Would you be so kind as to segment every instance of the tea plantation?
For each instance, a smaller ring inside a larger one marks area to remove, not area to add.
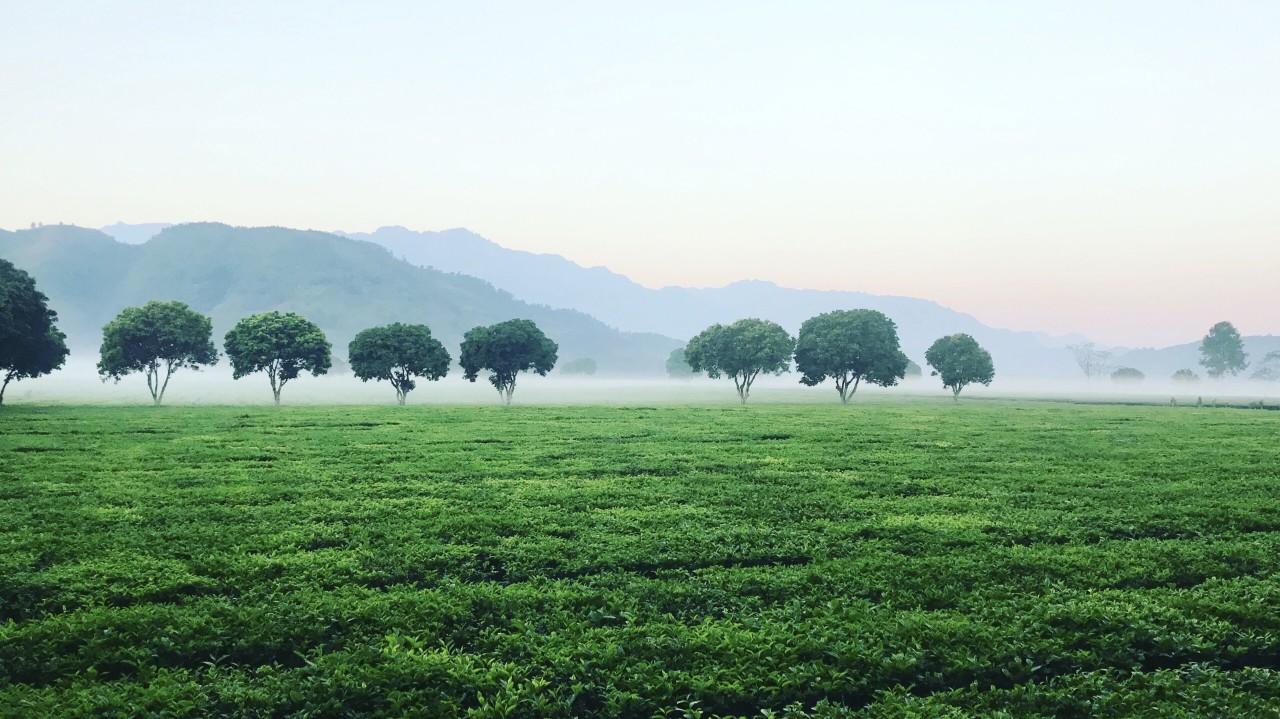
[[[0,716],[295,717],[431,716],[522,717],[1106,717],[1280,717],[1280,412],[1184,407],[1087,406],[1037,402],[857,401],[853,404],[680,407],[2,407],[0,413]]]

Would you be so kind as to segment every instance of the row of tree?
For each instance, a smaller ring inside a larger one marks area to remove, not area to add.
[[[1222,321],[1213,325],[1202,339],[1199,348],[1199,363],[1210,377],[1216,379],[1238,375],[1250,366],[1240,333],[1230,321]],[[1101,349],[1093,342],[1086,342],[1067,347],[1074,355],[1077,364],[1087,377],[1101,376],[1113,368],[1109,363],[1112,352]],[[1267,381],[1280,380],[1280,350],[1267,353],[1253,374],[1251,378]],[[1112,378],[1121,381],[1141,380],[1142,373],[1134,368],[1120,367],[1111,372]],[[1172,375],[1175,381],[1193,381],[1199,378],[1189,369],[1183,369]]]
[[[217,362],[219,355],[213,344],[211,320],[179,301],[152,301],[143,306],[126,308],[104,328],[98,371],[103,380],[119,380],[132,373],[144,374],[154,403],[159,406],[173,373],[182,368],[198,369]],[[236,379],[260,372],[267,375],[275,404],[279,405],[283,387],[304,372],[314,375],[326,374],[332,365],[331,344],[317,325],[297,314],[271,311],[243,318],[225,335],[223,347]],[[420,380],[436,381],[447,375],[452,358],[426,325],[393,324],[361,330],[348,345],[348,359],[354,374],[363,381],[389,381],[401,405]],[[505,404],[510,402],[519,373],[528,370],[545,376],[555,365],[558,347],[531,321],[519,319],[471,329],[464,335],[459,360],[465,379],[474,382],[484,370]]]
[[[805,321],[794,339],[777,323],[755,318],[743,319],[728,325],[714,324],[690,340],[679,359],[674,353],[667,367],[682,361],[694,372],[705,372],[710,378],[731,377],[741,402],[746,404],[753,382],[762,374],[780,374],[791,369],[793,360],[803,385],[816,386],[831,378],[842,404],[848,402],[862,382],[891,387],[904,378],[912,364],[901,350],[895,323],[881,312],[867,309],[826,312]],[[956,399],[965,386],[975,383],[989,385],[995,376],[991,355],[968,334],[955,334],[937,339],[926,352],[925,360]]]
[[[806,321],[794,339],[777,323],[753,318],[707,328],[683,347],[683,360],[692,371],[732,378],[741,401],[745,403],[757,376],[788,371],[794,358],[803,385],[814,386],[832,378],[841,401],[846,404],[863,381],[890,387],[915,367],[901,351],[894,322],[875,310],[846,310],[821,314]],[[216,364],[220,355],[212,340],[212,320],[179,301],[152,301],[143,306],[126,308],[105,326],[97,369],[102,379],[118,381],[134,372],[144,376],[154,404],[160,404],[175,372]],[[303,374],[324,375],[332,366],[331,345],[318,325],[294,313],[267,312],[243,318],[224,336],[223,347],[236,379],[260,372],[266,373],[276,405],[286,384]],[[28,274],[0,259],[0,403],[10,381],[46,374],[62,366],[68,354],[64,335],[56,328],[57,317]],[[352,372],[363,381],[389,381],[401,405],[420,380],[435,381],[447,375],[453,358],[426,325],[395,324],[361,330],[347,347]],[[532,371],[544,376],[556,366],[558,346],[530,320],[516,319],[468,330],[462,342],[459,360],[465,379],[474,382],[483,371],[504,402],[510,404],[519,372]],[[990,384],[995,374],[990,355],[969,335],[959,334],[938,339],[926,352],[926,361],[956,397],[970,383]],[[580,371],[594,370],[594,360],[580,360]]]

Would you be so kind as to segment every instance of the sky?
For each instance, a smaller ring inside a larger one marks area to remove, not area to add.
[[[1217,320],[1232,320],[1243,334],[1280,334],[1280,5],[1270,2],[690,2],[456,3],[414,2],[86,2],[0,0],[0,229],[61,222],[93,227],[115,223],[210,221],[353,232],[394,224],[425,231],[464,226],[506,246],[608,267],[646,285],[717,286],[749,277],[794,286],[930,298],[995,326],[1084,335],[1109,345],[1158,346],[1198,340]]]

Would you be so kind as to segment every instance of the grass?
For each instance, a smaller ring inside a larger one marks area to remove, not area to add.
[[[0,715],[25,716],[858,716],[1280,716],[1280,505],[1280,414],[1239,410],[950,400],[755,407],[3,407],[0,420]]]

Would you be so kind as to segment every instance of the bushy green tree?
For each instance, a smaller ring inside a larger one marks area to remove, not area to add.
[[[1248,367],[1247,357],[1240,334],[1231,322],[1224,321],[1214,324],[1202,340],[1200,347],[1201,358],[1199,363],[1206,368],[1209,377],[1220,378],[1227,374],[1234,376]]]
[[[434,381],[446,376],[451,358],[442,344],[434,338],[426,325],[395,324],[361,330],[348,345],[348,360],[354,375],[363,381],[389,381],[395,391],[398,404],[404,405],[409,392],[415,388],[417,377]]]
[[[841,402],[846,403],[853,396],[862,380],[882,386],[891,386],[904,377],[909,361],[905,354],[901,351],[895,323],[881,312],[867,309],[836,311],[820,314],[805,321],[801,326],[795,346],[796,369],[802,373],[800,384],[815,386],[829,378],[833,379]]]
[[[921,366],[912,360],[908,360],[907,366],[904,375],[904,379],[915,380],[923,377],[923,372]]]
[[[679,379],[686,379],[697,374],[689,365],[685,357],[685,347],[679,347],[671,351],[665,363],[665,368],[669,377]]]
[[[326,373],[331,365],[331,346],[320,328],[308,320],[294,313],[282,313],[273,311],[243,318],[224,337],[224,349],[232,364],[234,378],[238,379],[252,373],[265,371],[269,379],[275,404],[279,406],[281,391],[287,382],[298,377],[303,370],[315,376]]]
[[[1251,376],[1251,379],[1270,382],[1280,380],[1280,350],[1270,352],[1265,355],[1262,361]]]
[[[732,378],[741,402],[746,404],[753,382],[761,373],[780,374],[789,369],[795,341],[780,325],[767,320],[748,318],[726,325],[716,324],[703,331],[689,341],[684,352],[685,360],[695,372],[705,372],[712,380],[726,374]]]
[[[1136,368],[1128,367],[1121,367],[1112,372],[1110,376],[1113,382],[1124,384],[1134,384],[1139,383],[1145,379],[1145,374]]]
[[[940,376],[944,387],[952,390],[954,400],[958,401],[958,396],[964,387],[971,383],[989,385],[994,378],[994,368],[991,355],[969,334],[958,333],[937,339],[928,349],[925,356],[927,364],[934,369],[930,376]]]
[[[532,371],[544,376],[554,368],[557,358],[558,345],[547,337],[532,320],[514,319],[488,326],[475,327],[467,332],[461,345],[460,362],[467,380],[474,382],[481,371],[490,371],[488,379],[498,392],[503,403],[509,405],[515,388],[517,376],[521,371]]]
[[[1174,382],[1183,383],[1192,383],[1200,381],[1200,378],[1193,370],[1184,368],[1176,371],[1171,377]]]
[[[144,374],[155,406],[160,406],[172,374],[180,368],[199,369],[201,365],[209,365],[217,362],[218,354],[212,340],[212,324],[210,318],[193,310],[181,301],[150,301],[143,306],[126,308],[105,326],[97,370],[104,382],[110,379],[118,382],[126,375],[137,371]]]
[[[592,358],[587,357],[583,358],[578,358],[561,364],[559,369],[560,373],[568,375],[582,375],[591,376],[595,374],[598,368],[597,362]]]
[[[35,281],[24,271],[5,260],[0,260],[0,374],[4,375],[0,388],[0,404],[9,382],[45,375],[62,366],[68,354],[64,335],[57,327],[57,313],[48,308],[48,298],[36,289]]]

